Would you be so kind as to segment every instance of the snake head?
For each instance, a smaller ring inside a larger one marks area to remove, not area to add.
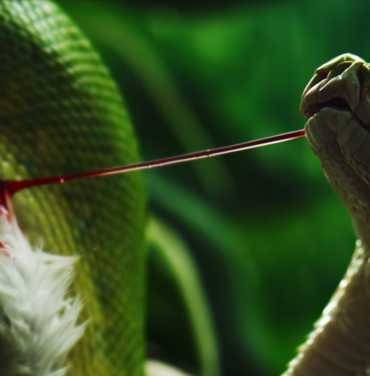
[[[317,69],[314,76],[304,90],[301,105],[301,112],[308,120],[305,127],[308,143],[316,155],[320,158],[322,166],[329,181],[351,213],[359,237],[362,232],[368,233],[370,244],[370,233],[364,223],[370,223],[370,90],[370,72],[369,65],[362,59],[352,54],[344,54],[330,61]]]
[[[362,59],[355,55],[349,54],[344,54],[328,62],[317,69],[314,76],[307,85],[303,93],[301,105],[301,113],[308,119],[325,107],[336,107],[350,110],[360,118],[364,125],[370,126],[370,97],[367,96],[370,86],[370,80],[369,65]]]

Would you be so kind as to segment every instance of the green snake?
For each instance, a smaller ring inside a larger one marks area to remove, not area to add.
[[[0,172],[2,179],[18,179],[41,177],[138,162],[138,146],[125,106],[114,82],[89,42],[60,9],[49,1],[26,1],[0,1]],[[144,302],[145,270],[143,241],[146,212],[146,203],[143,179],[140,173],[82,181],[60,186],[43,187],[27,190],[15,196],[15,209],[20,225],[32,243],[39,244],[42,239],[44,248],[53,253],[80,256],[72,291],[82,296],[85,302],[80,321],[89,320],[85,334],[72,351],[69,358],[73,375],[113,376],[118,375],[142,375],[144,360]]]
[[[87,40],[62,11],[50,1],[0,1],[0,154],[1,179],[22,179],[57,175],[134,163],[139,159],[138,146],[124,103],[109,73]],[[144,374],[144,305],[145,283],[144,230],[146,215],[146,200],[142,175],[136,172],[127,175],[73,182],[65,185],[41,187],[27,190],[16,196],[14,204],[20,225],[32,243],[40,242],[41,235],[45,248],[59,254],[80,256],[72,291],[83,296],[85,303],[80,322],[89,320],[85,334],[72,351],[69,358],[73,375],[126,375],[135,376]],[[367,144],[370,121],[370,100],[367,92],[370,86],[369,66],[358,57],[348,54],[337,58],[319,68],[304,92],[301,112],[309,118],[306,127],[307,139],[314,152],[320,159],[327,178],[350,212],[359,241],[352,261],[346,275],[308,340],[302,347],[284,375],[368,375],[370,371],[370,333],[365,330],[370,322],[369,260],[370,248],[370,177],[370,155]]]
[[[288,371],[283,375],[328,376],[366,375],[370,374],[370,198],[370,161],[369,138],[370,114],[370,66],[357,56],[346,54],[334,59],[316,70],[316,73],[304,91],[300,110],[308,119],[305,127],[308,143],[320,160],[327,179],[350,213],[358,240],[352,260],[342,281],[305,344],[301,346],[298,356],[290,363]]]

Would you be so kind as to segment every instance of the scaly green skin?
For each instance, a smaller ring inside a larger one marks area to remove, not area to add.
[[[33,178],[95,169],[138,162],[137,144],[122,100],[113,81],[87,40],[57,6],[47,1],[0,1],[0,173],[3,179]],[[144,317],[143,297],[144,288],[143,228],[145,221],[145,196],[142,176],[139,172],[126,175],[73,182],[65,185],[34,188],[16,195],[15,208],[20,224],[33,244],[43,241],[45,249],[54,253],[81,256],[74,285],[74,292],[81,294],[86,303],[81,320],[91,319],[87,331],[71,355],[71,375],[87,376],[141,375],[143,371],[144,349],[143,327]]]
[[[347,54],[334,59],[318,69],[303,94],[301,112],[310,119],[305,126],[308,143],[320,160],[328,180],[347,208],[352,218],[358,240],[354,255],[346,273],[337,290],[316,325],[307,342],[300,348],[300,352],[296,359],[291,362],[285,376],[362,376],[369,375],[370,369],[370,149],[369,145],[370,139],[370,66],[357,56]]]

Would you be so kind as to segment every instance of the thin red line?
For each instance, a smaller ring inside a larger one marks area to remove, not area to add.
[[[111,168],[89,172],[75,173],[76,174],[65,175],[20,181],[3,181],[2,184],[7,190],[12,195],[23,189],[48,184],[54,184],[63,183],[72,180],[84,178],[91,178],[100,176],[116,174],[165,166],[171,164],[180,163],[236,152],[291,140],[305,136],[305,131],[302,130],[295,131],[238,144],[207,150],[191,153],[173,157],[167,158],[120,167]]]

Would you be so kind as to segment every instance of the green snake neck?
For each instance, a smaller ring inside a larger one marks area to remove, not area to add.
[[[308,142],[313,151],[319,158],[327,179],[350,213],[358,240],[356,246],[355,252],[345,275],[305,344],[300,347],[298,356],[291,362],[285,376],[318,376],[323,375],[342,376],[368,375],[370,371],[370,198],[370,137],[369,133],[370,115],[370,104],[368,92],[370,77],[369,65],[355,55],[346,54],[334,59],[318,69],[303,94],[301,112],[309,119],[305,127]]]
[[[362,375],[370,366],[369,358],[370,352],[370,333],[365,329],[370,327],[370,290],[363,287],[370,286],[370,249],[362,247],[362,242],[358,239],[355,252],[348,269],[337,290],[323,312],[322,317],[316,322],[314,331],[309,335],[307,340],[299,349],[299,354],[290,364],[284,376],[309,375]]]

